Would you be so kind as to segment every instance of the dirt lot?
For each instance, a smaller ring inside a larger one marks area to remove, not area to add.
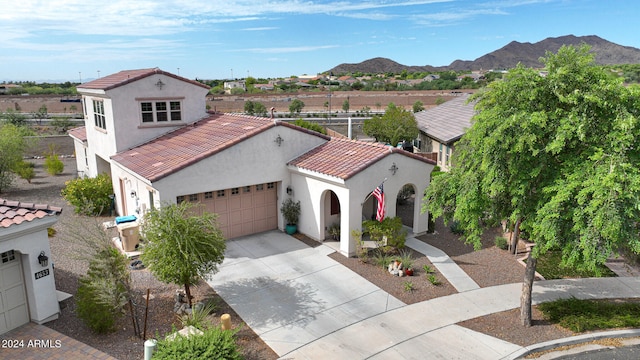
[[[380,91],[341,91],[331,92],[331,107],[332,113],[343,113],[342,105],[345,100],[349,100],[351,113],[361,110],[367,105],[372,111],[383,111],[390,102],[410,110],[416,101],[422,101],[426,109],[435,106],[438,99],[447,100],[461,94],[448,91],[392,91],[388,92]],[[305,106],[303,110],[307,112],[325,112],[329,109],[323,105],[329,100],[328,92],[302,92],[295,94],[250,94],[242,96],[226,95],[208,95],[206,104],[213,110],[220,112],[243,112],[245,99],[263,103],[267,109],[273,107],[278,111],[287,111],[292,100],[297,98],[304,102]],[[77,114],[82,114],[82,102],[60,102],[69,98],[62,96],[4,96],[0,97],[0,112],[9,109],[25,113],[35,113],[41,106],[46,105],[49,114],[54,115],[58,113]]]

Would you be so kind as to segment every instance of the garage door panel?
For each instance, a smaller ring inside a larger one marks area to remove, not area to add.
[[[20,283],[10,288],[5,288],[4,293],[5,302],[10,309],[13,305],[11,304],[17,304],[24,303],[26,300],[23,284]]]
[[[21,269],[19,266],[13,265],[14,266],[9,266],[3,269],[2,270],[2,281],[1,285],[5,288],[15,287],[18,284],[22,284]]]
[[[275,229],[277,228],[277,217],[278,211],[276,185],[269,189],[267,184],[252,185],[252,186],[221,190],[214,190],[210,196],[214,196],[214,201],[203,201],[208,211],[218,214],[218,222],[221,230],[226,238],[232,238],[259,232]],[[207,198],[202,193],[202,198]]]

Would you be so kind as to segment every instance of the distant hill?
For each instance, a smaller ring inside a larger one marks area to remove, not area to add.
[[[509,69],[520,63],[528,67],[542,67],[539,58],[545,55],[546,51],[555,52],[563,45],[578,45],[585,43],[591,46],[591,50],[595,55],[596,63],[605,65],[616,64],[635,64],[640,63],[640,49],[613,43],[594,35],[577,37],[573,35],[547,38],[539,42],[534,43],[513,41],[502,48],[482,56],[472,61],[468,60],[455,60],[448,66],[442,66],[436,67],[428,65],[422,66],[409,66],[401,64],[389,59],[380,57],[371,59],[355,64],[341,64],[327,71],[336,74],[361,72],[366,73],[383,73],[388,72],[399,73],[405,70],[409,72],[435,72],[451,70],[458,71],[468,70]]]

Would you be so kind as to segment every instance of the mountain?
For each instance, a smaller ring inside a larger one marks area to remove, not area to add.
[[[341,64],[327,71],[336,74],[361,72],[366,73],[383,73],[388,72],[399,73],[405,70],[409,72],[434,72],[452,70],[456,71],[490,69],[503,69],[514,68],[519,62],[528,67],[541,67],[539,60],[548,51],[555,53],[563,45],[572,45],[576,46],[585,43],[591,46],[591,50],[595,55],[596,63],[605,65],[616,64],[635,64],[640,63],[640,49],[613,43],[594,35],[577,37],[573,35],[551,37],[532,44],[528,42],[522,43],[514,41],[497,50],[482,56],[472,61],[468,60],[455,60],[448,66],[435,67],[430,65],[420,66],[407,66],[386,58],[374,58],[355,64]]]

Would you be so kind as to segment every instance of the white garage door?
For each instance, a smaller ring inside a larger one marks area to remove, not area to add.
[[[189,195],[183,199],[193,202],[200,202],[205,205],[206,211],[217,213],[220,227],[227,239],[275,229],[277,228],[277,220],[278,212],[276,183],[267,183]]]
[[[28,310],[22,273],[22,268],[19,254],[11,250],[0,254],[0,335],[29,322]]]

